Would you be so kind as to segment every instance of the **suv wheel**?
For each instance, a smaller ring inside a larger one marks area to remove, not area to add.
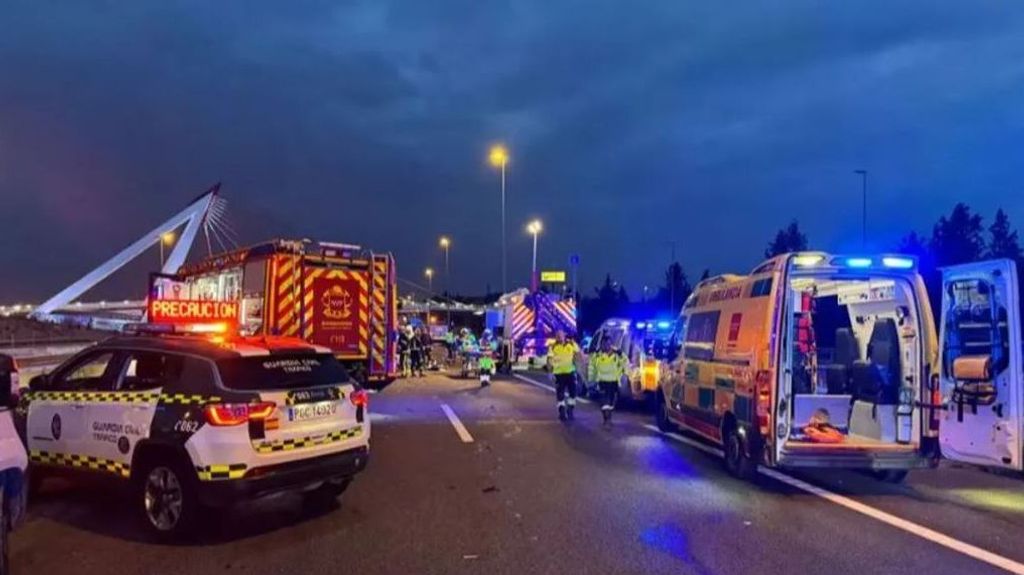
[[[142,517],[148,529],[160,539],[179,539],[191,533],[199,514],[199,504],[197,496],[194,474],[190,475],[184,471],[184,466],[174,463],[154,462],[144,466],[138,480],[138,500]]]
[[[0,484],[0,575],[7,575],[10,573],[9,568],[9,537],[11,526],[2,484]]]

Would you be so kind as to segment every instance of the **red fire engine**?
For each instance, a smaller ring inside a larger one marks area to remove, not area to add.
[[[274,240],[246,248],[214,255],[200,262],[183,266],[175,276],[154,274],[149,297],[149,315],[161,314],[166,322],[168,314],[197,314],[207,321],[225,310],[200,304],[214,302],[237,302],[234,322],[240,334],[294,336],[331,349],[357,379],[369,383],[385,383],[396,376],[397,279],[393,255],[375,253],[354,245],[302,240]]]

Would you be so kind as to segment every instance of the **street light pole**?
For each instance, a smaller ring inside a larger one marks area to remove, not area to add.
[[[868,172],[864,169],[858,169],[853,172],[859,174],[862,180],[862,250],[866,249],[867,239],[867,178]]]
[[[537,260],[538,244],[538,238],[539,234],[542,230],[542,223],[538,220],[534,220],[528,224],[527,231],[533,235],[533,253],[532,260],[531,287],[533,292],[537,292],[538,282]]]
[[[449,258],[451,241],[447,236],[440,236],[439,244],[444,251],[445,279],[445,294],[446,298],[449,296],[451,291]],[[446,312],[446,319],[448,327],[451,330],[451,311],[450,300],[446,302],[447,314]]]
[[[509,158],[508,150],[503,145],[496,145],[491,148],[489,156],[491,165],[500,169],[501,201],[501,235],[502,257],[502,288],[503,294],[508,292],[507,279],[507,245],[506,222],[506,168]]]
[[[507,292],[507,244],[506,221],[506,161],[502,161],[501,168],[501,205],[502,213],[501,217],[502,239],[502,284],[503,294]]]
[[[433,291],[432,282],[434,274],[433,269],[428,267],[425,271],[425,275],[428,280],[428,295],[431,296],[433,295]]]
[[[164,249],[164,244],[171,245],[174,240],[174,236],[173,232],[166,232],[160,236],[158,241],[160,248],[160,253],[161,271],[163,267],[165,262]]]

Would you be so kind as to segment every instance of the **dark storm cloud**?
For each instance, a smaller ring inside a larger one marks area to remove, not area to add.
[[[1024,221],[1020,176],[1015,173],[1024,114],[1019,97],[1024,71],[1021,9],[1009,5],[786,2],[731,7],[674,2],[628,4],[593,2],[457,2],[183,3],[19,3],[7,7],[0,28],[0,230],[0,265],[6,272],[0,300],[34,298],[61,287],[172,212],[213,181],[222,180],[235,225],[249,241],[282,234],[357,242],[397,252],[402,275],[415,280],[424,266],[437,264],[436,235],[454,236],[453,260],[459,289],[477,292],[498,277],[498,198],[495,174],[482,162],[488,143],[501,139],[513,148],[509,179],[510,269],[521,284],[529,255],[521,224],[534,215],[546,220],[540,259],[557,267],[571,251],[582,254],[587,283],[610,270],[633,286],[656,281],[674,241],[687,269],[743,270],[753,264],[772,230],[797,216],[818,245],[830,249],[855,248],[859,227],[857,166],[872,171],[872,226],[880,248],[911,228],[924,229],[956,200],[968,200],[986,214],[1003,205],[1018,222]]]

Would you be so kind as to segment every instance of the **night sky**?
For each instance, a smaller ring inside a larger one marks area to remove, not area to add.
[[[989,219],[1000,205],[1017,225],[1024,223],[1024,4],[1009,2],[827,2],[798,0],[757,3],[534,1],[209,2],[6,2],[0,30],[0,303],[42,299],[63,287],[176,211],[213,182],[222,180],[232,222],[246,241],[284,235],[350,242],[396,252],[401,276],[418,282],[426,265],[440,266],[439,234],[450,234],[455,288],[466,293],[500,286],[498,174],[485,163],[488,145],[499,140],[509,145],[509,268],[514,283],[526,284],[531,246],[523,225],[535,215],[546,222],[539,255],[544,267],[563,267],[570,252],[582,256],[581,284],[596,284],[608,270],[633,293],[660,282],[673,242],[688,273],[750,270],[775,230],[797,217],[815,247],[836,251],[860,248],[860,167],[869,170],[870,224],[874,248],[890,247],[911,228],[924,232],[957,201],[967,201]],[[155,247],[143,263],[92,295],[138,296],[143,290],[143,272],[159,264]]]

